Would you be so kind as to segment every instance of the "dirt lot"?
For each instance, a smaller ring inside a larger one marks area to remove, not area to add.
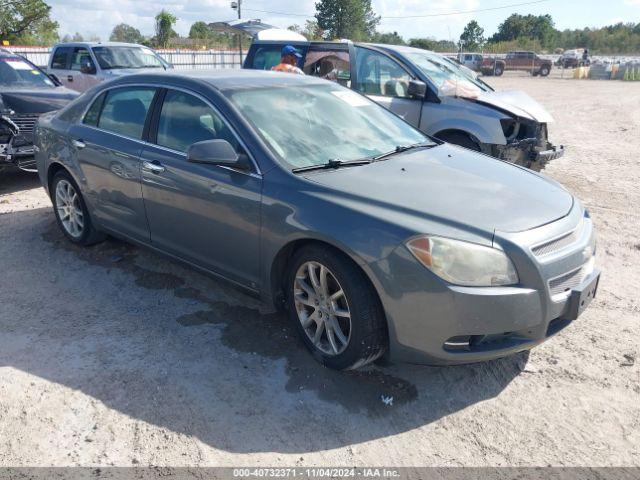
[[[261,313],[258,303],[239,292],[152,253],[113,240],[87,250],[71,247],[56,228],[49,201],[32,176],[20,174],[0,176],[0,465],[45,466],[170,465],[174,466],[255,465],[436,465],[440,466],[527,465],[640,466],[640,211],[640,84],[531,78],[520,74],[488,80],[499,89],[521,88],[546,105],[557,120],[551,127],[552,140],[567,146],[567,155],[545,171],[564,184],[590,208],[599,232],[599,263],[604,272],[597,300],[575,324],[530,353],[484,364],[445,368],[398,365],[348,373],[331,372],[312,362],[282,316]],[[381,395],[393,396],[393,405],[382,404]]]

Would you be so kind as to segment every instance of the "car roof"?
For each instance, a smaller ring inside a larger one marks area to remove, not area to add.
[[[134,47],[143,47],[148,48],[143,45],[131,43],[121,42],[88,42],[82,41],[80,42],[64,42],[56,44],[53,48],[62,47],[73,47],[77,46],[90,47],[103,46],[107,47],[111,46],[116,47],[121,47],[125,46]]]
[[[113,85],[141,82],[148,83],[166,84],[170,88],[170,84],[179,83],[183,80],[193,80],[205,83],[220,91],[227,91],[269,87],[288,87],[292,86],[334,83],[317,77],[251,69],[229,69],[199,70],[173,70],[154,73],[143,73],[128,75],[109,83]]]

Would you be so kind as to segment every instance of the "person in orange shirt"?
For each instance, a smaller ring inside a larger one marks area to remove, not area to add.
[[[271,68],[272,71],[276,71],[281,72],[299,74],[304,75],[304,72],[297,66],[298,62],[298,59],[302,58],[302,56],[298,50],[291,45],[287,45],[282,48],[281,55],[281,62],[277,65]]]

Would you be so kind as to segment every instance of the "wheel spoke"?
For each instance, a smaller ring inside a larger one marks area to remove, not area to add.
[[[320,346],[320,341],[321,339],[323,331],[324,333],[325,324],[324,322],[319,322],[313,338],[313,343],[318,346]]]
[[[320,295],[321,291],[321,289],[319,281],[316,275],[315,266],[314,264],[310,263],[308,265],[308,273],[312,286],[316,293],[316,294]]]
[[[317,296],[316,293],[313,288],[306,283],[305,279],[301,278],[296,278],[296,282],[299,287],[305,292],[306,292],[308,297],[312,298]]]
[[[332,350],[334,354],[337,354],[339,351],[334,335],[334,333],[333,329],[331,325],[327,324],[326,329],[326,335]]]
[[[320,278],[319,280],[321,292],[324,297],[328,296],[328,292],[327,277],[328,271],[322,264],[320,267]]]
[[[308,315],[300,317],[301,324],[304,329],[308,328],[313,322],[317,322],[316,310],[310,315]]]
[[[338,317],[349,318],[350,318],[350,312],[347,310],[339,308],[334,308],[331,312],[331,314]]]
[[[316,306],[314,299],[310,296],[305,297],[301,294],[296,294],[295,296],[295,300],[303,305],[315,308]]]
[[[342,344],[342,345],[346,345],[348,343],[347,338],[344,334],[341,327],[339,322],[334,318],[332,322],[332,330],[335,334],[338,339]]]
[[[340,298],[344,296],[344,291],[341,289],[331,295],[330,300],[333,302],[337,301]]]

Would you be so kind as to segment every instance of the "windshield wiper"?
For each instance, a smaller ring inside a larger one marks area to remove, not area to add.
[[[336,169],[343,167],[356,166],[368,164],[372,162],[372,159],[366,158],[365,159],[361,159],[345,161],[337,159],[333,159],[323,164],[315,165],[311,165],[292,169],[292,173],[297,173],[311,171],[315,170]]]
[[[414,149],[423,148],[431,148],[438,145],[436,144],[438,143],[424,142],[414,144],[402,146],[397,146],[394,150],[372,157],[371,156],[371,160],[376,161],[384,159],[394,155]]]

